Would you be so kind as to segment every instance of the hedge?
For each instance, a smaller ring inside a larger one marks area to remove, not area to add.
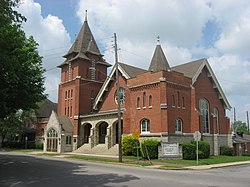
[[[160,144],[161,143],[157,140],[149,139],[147,140],[145,140],[141,142],[140,147],[141,153],[143,158],[148,159],[148,157],[151,159],[157,159],[158,157],[158,147]]]
[[[122,139],[122,154],[125,156],[137,156],[137,145],[139,148],[139,140],[132,136],[124,136]]]
[[[234,152],[233,148],[231,147],[225,146],[221,146],[220,149],[220,155],[231,156],[233,156]]]
[[[193,142],[186,142],[182,143],[183,159],[186,160],[195,160],[196,158],[196,141],[191,141]],[[210,154],[210,146],[207,142],[201,141],[199,141],[198,144],[198,155],[199,159],[208,158],[209,158]]]

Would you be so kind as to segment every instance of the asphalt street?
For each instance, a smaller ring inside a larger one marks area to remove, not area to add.
[[[206,170],[169,170],[149,169],[142,167],[136,167],[117,165],[106,164],[67,160],[58,158],[40,157],[14,153],[8,153],[0,152],[0,187],[14,186],[17,187],[32,186],[37,187],[41,186],[50,187],[79,186],[83,187],[87,186],[92,187],[96,186],[100,187],[115,186],[127,187],[132,186],[154,187],[158,186],[171,187],[193,187],[197,186],[208,187],[237,187],[250,187],[250,165],[245,165]]]

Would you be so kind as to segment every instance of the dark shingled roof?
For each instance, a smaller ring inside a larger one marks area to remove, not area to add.
[[[198,70],[203,63],[205,59],[201,59],[197,60],[183,64],[173,67],[172,66],[172,70],[182,73],[186,76],[190,78],[193,78],[196,74]]]
[[[68,52],[63,57],[67,58],[63,63],[58,66],[58,67],[62,67],[62,66],[67,64],[71,61],[76,59],[79,58],[90,60],[87,54],[88,53],[90,53],[99,56],[100,58],[98,63],[99,63],[103,64],[107,66],[112,66],[103,59],[95,40],[91,31],[88,24],[87,20],[85,20],[83,25],[74,42]]]
[[[85,19],[85,21],[79,33],[75,40],[75,41],[68,52],[65,56],[66,57],[70,54],[75,52],[76,53],[86,53],[87,51],[97,55],[101,55],[100,51],[99,50],[95,40],[90,29],[87,21]]]
[[[41,104],[41,105],[35,112],[37,117],[42,118],[49,118],[51,114],[52,110],[57,111],[57,103],[54,103],[48,99],[45,99]]]
[[[129,65],[123,63],[119,63],[122,68],[130,77],[130,78],[134,77],[139,74],[146,72],[148,70],[146,70],[139,68]]]
[[[73,132],[73,126],[69,118],[65,116],[58,116],[57,118],[59,122],[62,126],[63,130],[65,130],[67,132]]]
[[[161,45],[157,45],[154,52],[151,62],[150,66],[148,70],[151,71],[155,72],[163,70],[168,71],[170,71],[170,67],[168,62],[161,47]]]

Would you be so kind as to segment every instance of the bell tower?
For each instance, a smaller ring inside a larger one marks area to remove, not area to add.
[[[74,126],[73,149],[75,150],[79,146],[78,136],[79,134],[80,116],[93,113],[93,104],[94,100],[107,76],[107,68],[112,66],[104,60],[103,56],[100,52],[95,40],[89,27],[86,14],[85,20],[82,27],[75,40],[68,52],[64,55],[65,61],[57,67],[61,68],[61,81],[59,85],[58,102],[58,115],[64,115],[71,119],[72,123]]]

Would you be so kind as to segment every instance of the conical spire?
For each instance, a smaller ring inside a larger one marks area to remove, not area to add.
[[[101,55],[100,51],[99,50],[95,40],[89,27],[87,19],[87,13],[86,11],[85,19],[84,23],[73,44],[67,53],[67,54],[63,56],[67,58],[70,54],[75,53],[81,53],[85,54],[87,52],[97,55]]]
[[[157,44],[152,58],[150,66],[148,70],[151,71],[155,72],[163,70],[166,71],[170,71],[170,67],[168,62],[161,47],[159,37],[158,35],[157,40]]]

